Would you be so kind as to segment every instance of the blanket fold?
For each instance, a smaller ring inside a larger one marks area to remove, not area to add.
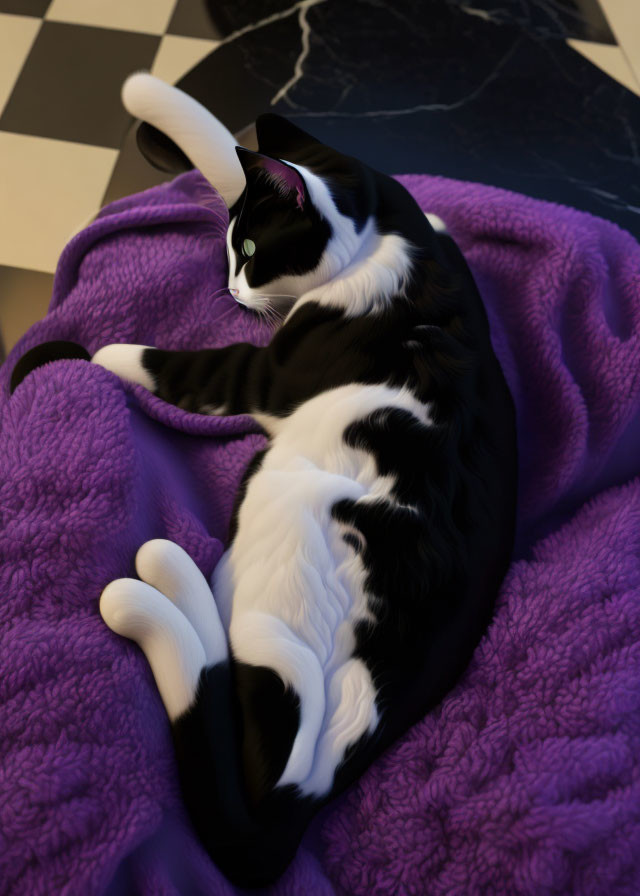
[[[520,487],[516,550],[490,625],[461,681],[439,706],[380,758],[347,794],[324,810],[306,834],[295,861],[270,893],[282,894],[637,894],[640,890],[640,281],[640,247],[630,235],[599,218],[497,189],[418,174],[398,177],[425,210],[441,215],[464,251],[487,307],[494,346],[517,405]],[[227,210],[196,170],[159,187],[114,203],[68,244],[59,262],[49,313],[25,334],[0,370],[0,752],[0,894],[231,894],[235,892],[197,842],[181,803],[167,720],[144,656],[136,645],[109,632],[97,612],[101,590],[114,578],[134,575],[134,553],[148,538],[167,537],[185,548],[208,578],[221,556],[235,491],[250,457],[266,440],[250,417],[208,418],[180,410],[82,360],[60,361],[35,370],[9,395],[10,374],[18,358],[39,342],[61,339],[78,342],[91,353],[113,341],[180,349],[269,340],[269,329],[235,303],[225,290]]]

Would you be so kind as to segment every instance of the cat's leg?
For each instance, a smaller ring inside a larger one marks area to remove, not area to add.
[[[135,560],[136,571],[141,580],[161,592],[181,611],[191,624],[203,646],[207,665],[226,660],[228,654],[227,640],[211,589],[202,573],[191,557],[176,543],[166,539],[155,539],[147,542],[138,550]]]
[[[111,582],[103,591],[100,600],[100,612],[107,625],[116,633],[136,641],[145,654],[151,668],[163,703],[171,721],[180,717],[194,701],[202,668],[206,661],[205,649],[194,629],[184,614],[164,595],[148,584],[135,579],[123,578]]]
[[[136,564],[146,576],[168,591],[175,601],[147,582],[128,578],[114,580],[102,591],[99,613],[112,631],[137,643],[145,654],[170,722],[184,797],[199,835],[212,854],[231,836],[236,841],[256,836],[261,827],[251,819],[246,803],[241,777],[240,750],[232,694],[233,688],[228,650],[211,592],[204,582],[212,606],[206,606],[199,570],[193,571],[180,555],[181,549],[166,551],[164,562],[159,556],[159,544],[150,541],[137,552]],[[195,587],[195,594],[186,592],[185,586]],[[200,630],[198,634],[187,613]]]
[[[211,591],[196,565],[179,546],[158,538],[142,546],[136,558],[136,569],[147,581],[124,579],[113,581],[102,593],[99,609],[111,629],[138,642],[148,660],[169,717],[184,799],[196,831],[214,861],[234,883],[250,886],[266,885],[276,879],[291,861],[305,827],[315,807],[313,799],[297,797],[294,790],[274,787],[284,767],[296,762],[296,749],[308,738],[307,709],[298,710],[298,695],[277,672],[297,686],[312,687],[314,670],[320,674],[317,689],[323,689],[322,674],[314,655],[309,668],[309,651],[280,621],[259,613],[247,613],[236,634],[243,653],[250,651],[251,663],[230,655]],[[323,715],[321,705],[315,714]]]
[[[223,348],[192,351],[169,351],[138,344],[111,344],[103,347],[94,354],[91,361],[111,371],[124,379],[141,385],[164,400],[189,411],[207,414],[242,414],[260,410],[260,397],[269,381],[269,366],[265,361],[265,350],[246,343],[238,343]]]
[[[276,880],[291,862],[305,828],[317,805],[316,799],[299,795],[295,786],[276,786],[303,727],[298,695],[269,664],[268,658],[278,655],[280,660],[296,663],[299,659],[295,644],[276,642],[268,626],[256,619],[256,629],[252,634],[255,649],[252,662],[248,663],[230,655],[229,660],[205,667],[202,671],[195,699],[189,708],[172,723],[172,734],[183,795],[189,815],[201,841],[214,862],[234,884],[242,886],[265,886]]]

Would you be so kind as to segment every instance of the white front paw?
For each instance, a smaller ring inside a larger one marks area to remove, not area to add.
[[[111,371],[122,378],[134,383],[140,384],[154,393],[156,386],[153,376],[142,366],[142,353],[150,346],[130,344],[110,344],[99,349],[91,358],[91,362],[98,364]]]

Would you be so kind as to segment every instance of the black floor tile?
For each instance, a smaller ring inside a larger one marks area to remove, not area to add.
[[[216,13],[216,4],[207,2],[207,0],[178,0],[167,30],[168,34],[216,40],[223,38],[228,32],[218,21]]]
[[[57,139],[118,148],[123,137],[129,118],[121,103],[120,88],[126,76],[137,69],[150,68],[161,37],[122,31],[44,21],[0,121],[0,129]]]
[[[294,4],[289,0],[239,0],[233,3],[221,3],[217,0],[178,0],[177,5],[168,29],[168,33],[186,36],[214,39],[223,38],[234,32],[275,16],[291,8]]]
[[[137,123],[131,123],[128,129],[111,178],[102,200],[102,206],[107,204],[123,197],[137,193],[172,179],[174,175],[161,172],[150,165],[138,150],[135,137]]]
[[[0,13],[39,17],[43,17],[49,7],[51,0],[0,0]]]

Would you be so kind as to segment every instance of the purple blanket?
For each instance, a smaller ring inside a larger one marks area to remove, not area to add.
[[[442,215],[468,257],[487,305],[494,345],[517,404],[521,484],[516,552],[491,624],[462,680],[437,708],[380,759],[348,793],[318,816],[274,894],[635,894],[640,893],[640,467],[640,245],[616,226],[583,213],[483,186],[421,176],[400,177],[425,209]],[[141,894],[145,896],[234,893],[194,838],[180,800],[167,719],[143,654],[136,645],[111,633],[98,615],[99,592],[113,578],[134,575],[134,553],[147,538],[170,537],[188,550],[207,577],[218,560],[241,470],[264,438],[248,417],[210,418],[179,411],[95,365],[68,360],[38,369],[8,398],[9,373],[27,348],[52,338],[79,341],[92,353],[106,343],[122,341],[185,349],[268,339],[268,332],[224,293],[226,209],[196,171],[166,185],[113,204],[68,245],[59,263],[50,313],[24,336],[0,371],[0,751],[0,892],[14,894]]]

